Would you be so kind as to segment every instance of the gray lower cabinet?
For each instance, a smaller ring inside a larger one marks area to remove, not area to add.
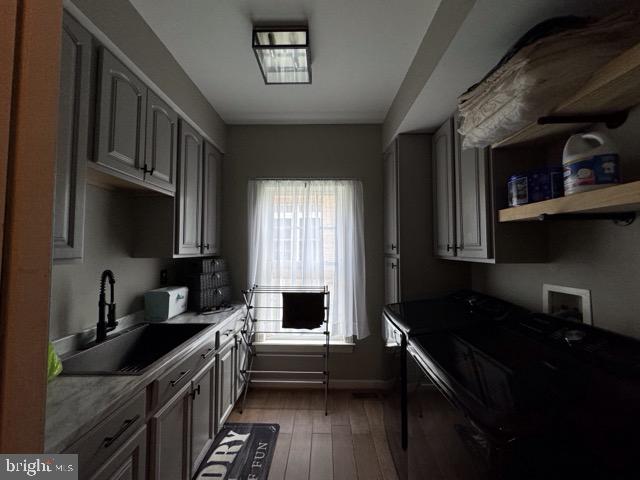
[[[148,90],[146,114],[145,158],[143,168],[145,181],[169,192],[175,192],[176,186],[177,146],[177,113],[152,91]]]
[[[248,346],[243,340],[241,335],[236,335],[236,370],[235,374],[236,378],[235,384],[236,394],[236,398],[239,398],[243,393],[246,383],[245,376],[242,372],[248,368],[247,360],[248,362]]]
[[[99,165],[141,181],[144,177],[143,167],[145,162],[145,133],[147,101],[147,86],[139,79],[107,49],[101,46],[100,51],[98,110],[97,142],[96,161]]]
[[[453,122],[451,118],[442,125],[434,135],[432,140],[433,144],[432,156],[433,160],[433,182],[434,248],[434,255],[441,257],[451,257],[455,255],[455,190],[454,135]]]
[[[215,434],[215,399],[216,395],[215,384],[215,360],[192,380],[191,403],[191,468],[192,476],[208,451],[213,441]]]
[[[83,258],[83,243],[86,163],[89,155],[89,119],[91,91],[91,73],[93,59],[92,36],[78,22],[65,12],[63,18],[61,41],[60,83],[58,129],[53,230],[53,259]]]
[[[134,434],[91,478],[91,480],[146,480],[146,460],[147,430],[144,426]],[[87,478],[82,476],[79,478]]]
[[[218,428],[221,428],[231,412],[235,403],[236,397],[235,383],[234,381],[236,368],[235,363],[235,356],[236,346],[234,341],[230,341],[223,347],[218,355],[218,415],[217,422]]]
[[[208,142],[204,142],[204,162],[203,219],[202,231],[203,235],[202,246],[202,253],[206,255],[211,255],[218,254],[220,250],[220,210],[222,154],[212,145]]]
[[[187,123],[181,119],[180,124],[180,150],[178,188],[176,203],[176,235],[177,239],[176,254],[200,254],[202,237],[202,201],[203,179],[203,140],[196,130]]]
[[[190,428],[189,407],[192,385],[187,384],[169,401],[156,412],[150,420],[151,430],[150,439],[151,451],[150,472],[152,480],[185,480],[189,479],[191,459],[189,455],[190,443]]]

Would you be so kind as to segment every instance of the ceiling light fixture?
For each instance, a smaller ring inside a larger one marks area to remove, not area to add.
[[[311,84],[309,33],[307,27],[254,27],[252,44],[265,84]]]

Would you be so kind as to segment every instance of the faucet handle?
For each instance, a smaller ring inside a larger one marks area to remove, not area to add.
[[[107,305],[108,309],[107,316],[107,326],[113,328],[114,328],[119,324],[116,320],[116,303],[111,303]]]

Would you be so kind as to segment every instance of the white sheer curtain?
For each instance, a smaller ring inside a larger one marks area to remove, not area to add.
[[[335,339],[352,337],[363,338],[369,335],[365,302],[365,284],[363,198],[361,182],[356,180],[252,180],[249,184],[249,285],[280,286],[330,286],[330,335]],[[283,331],[280,322],[280,312],[275,309],[258,309],[256,315],[259,319],[272,320],[262,331]],[[256,306],[281,306],[278,295],[256,297]]]

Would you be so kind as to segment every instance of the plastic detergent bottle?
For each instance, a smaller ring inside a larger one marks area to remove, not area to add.
[[[612,141],[605,135],[599,132],[590,132],[571,136],[565,145],[563,154],[564,186],[564,194],[567,195],[600,188],[620,183],[619,160],[619,154]]]

